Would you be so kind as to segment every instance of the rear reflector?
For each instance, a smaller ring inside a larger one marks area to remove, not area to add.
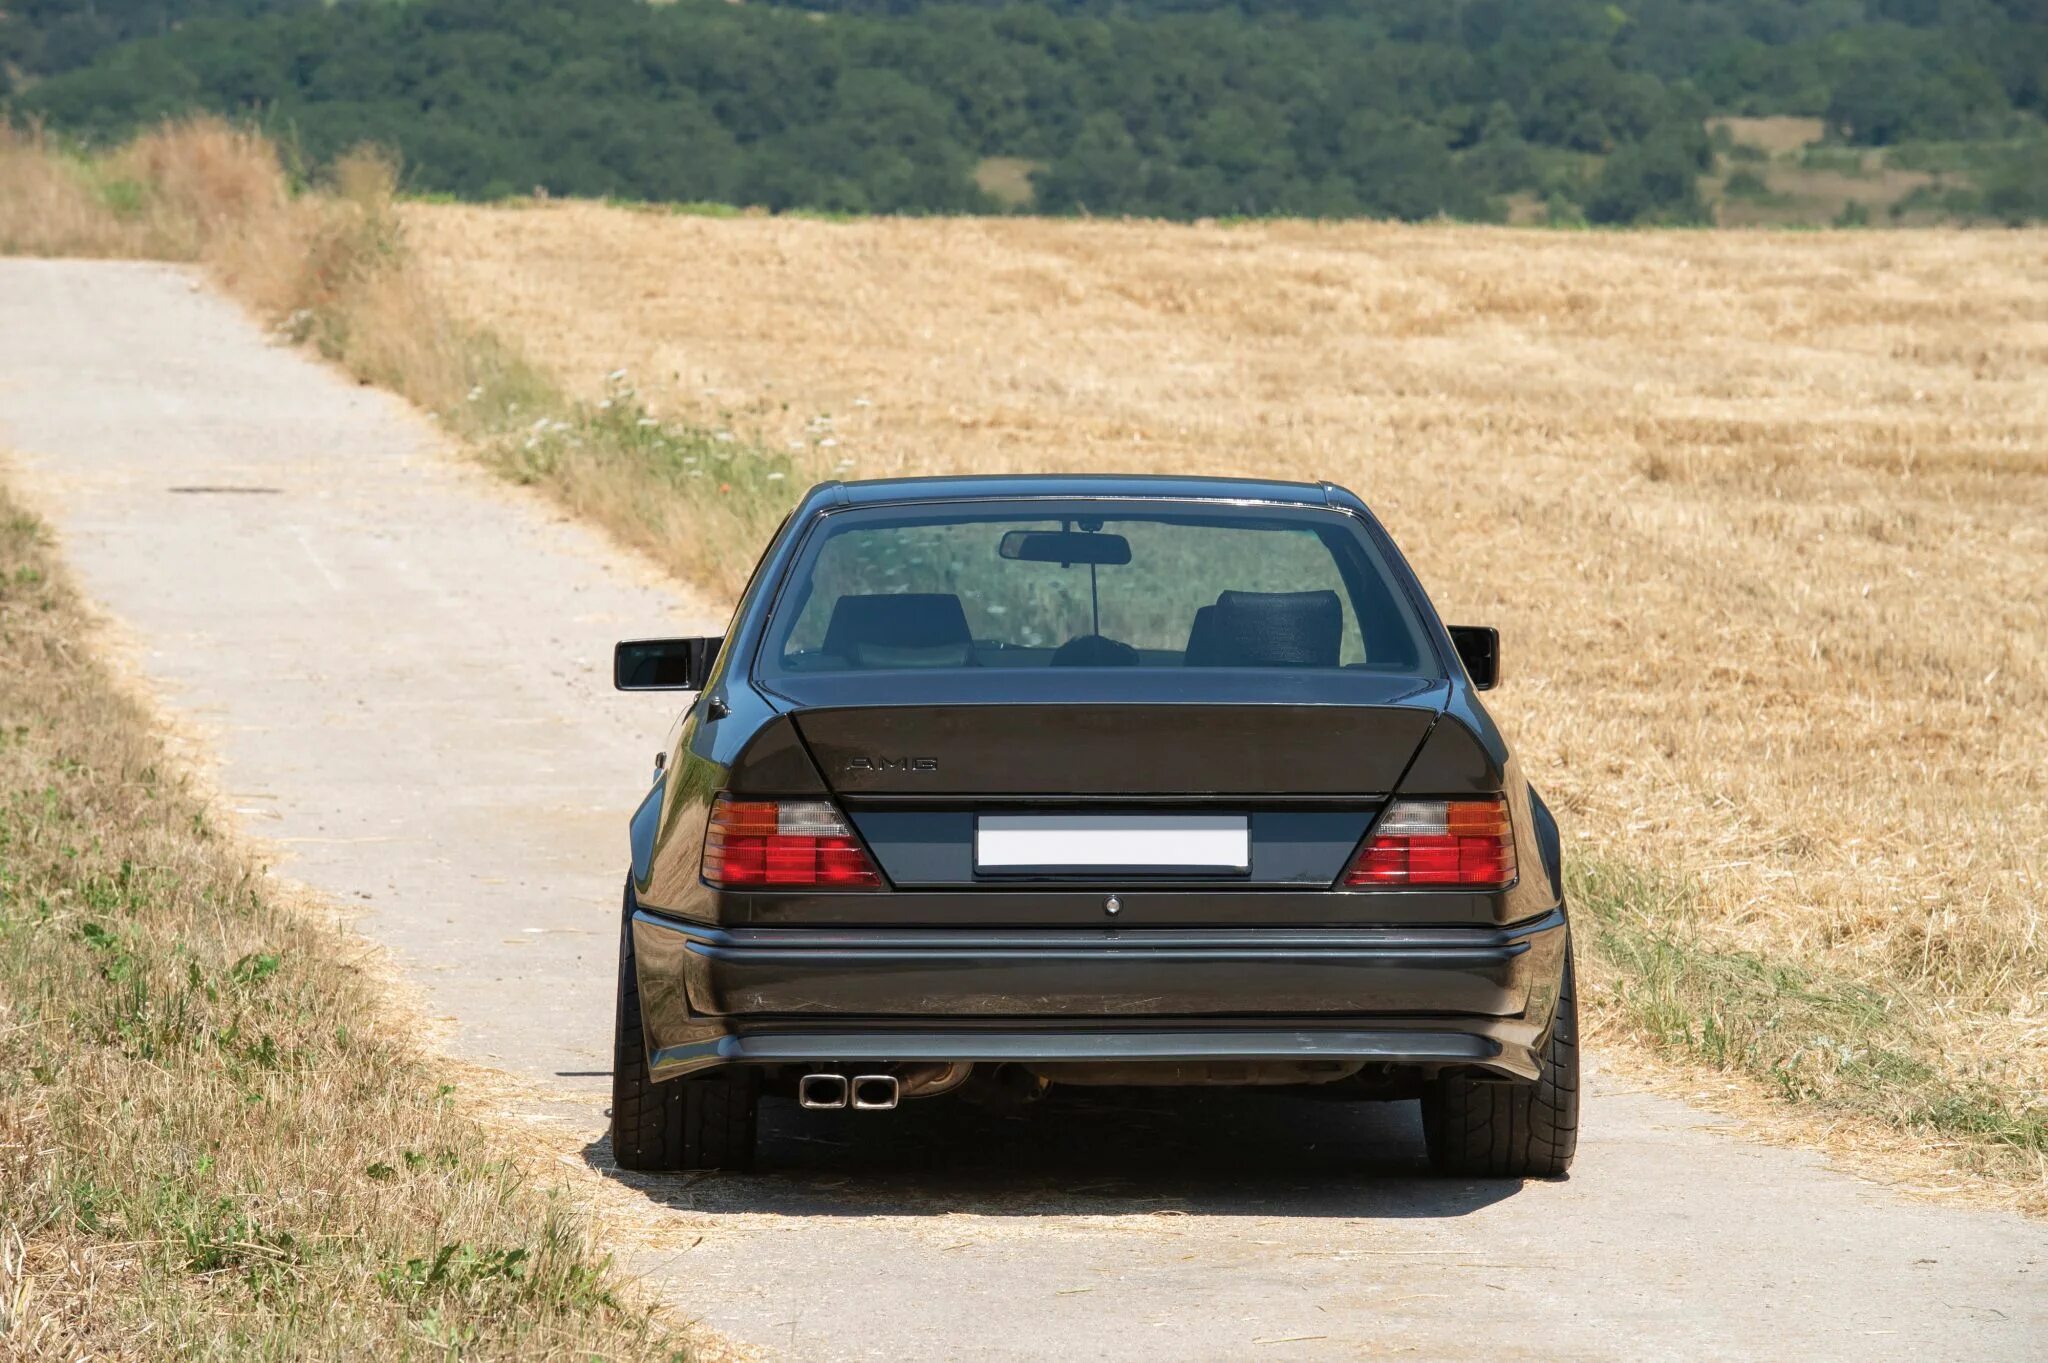
[[[737,799],[722,793],[715,800],[706,833],[702,866],[704,880],[721,887],[873,889],[881,887],[881,878],[868,855],[834,805],[824,801],[762,801]]]
[[[1515,850],[1506,804],[1499,796],[1477,800],[1437,801],[1400,800],[1385,810],[1354,857],[1341,882],[1345,886],[1377,886],[1503,888],[1516,880]]]

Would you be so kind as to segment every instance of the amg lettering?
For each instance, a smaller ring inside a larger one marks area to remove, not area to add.
[[[938,768],[936,759],[928,757],[874,757],[858,756],[847,760],[846,769],[852,771],[881,772],[906,772],[929,773],[936,772]]]

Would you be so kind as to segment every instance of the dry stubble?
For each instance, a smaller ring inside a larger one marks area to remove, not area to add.
[[[710,220],[566,203],[522,210],[414,205],[405,218],[422,267],[463,318],[512,338],[564,385],[589,395],[622,364],[663,415],[740,427],[829,476],[1020,470],[1171,471],[1336,479],[1379,510],[1450,618],[1500,624],[1510,672],[1496,706],[1583,852],[1652,865],[1697,887],[1681,910],[1706,941],[1876,983],[1911,1007],[1957,1077],[2022,1096],[2048,1091],[2048,951],[2039,904],[2048,804],[2048,233],[1540,234],[1482,228],[1285,224],[1221,227],[1067,222]],[[715,583],[731,591],[751,558],[735,544]]]

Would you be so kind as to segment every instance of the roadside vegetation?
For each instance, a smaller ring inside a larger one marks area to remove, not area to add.
[[[508,1136],[479,1119],[360,969],[361,941],[287,902],[169,761],[146,711],[99,662],[90,625],[39,521],[0,488],[0,1354],[16,1359],[235,1358],[665,1358],[672,1348],[643,1312],[620,1300],[621,1280],[589,1242],[565,1197],[532,1181]]]
[[[2048,944],[2032,850],[2048,844],[2048,604],[2011,584],[2048,580],[2048,398],[2040,388],[2038,233],[1553,234],[1368,224],[732,219],[569,202],[506,208],[392,202],[387,163],[359,154],[323,178],[287,174],[262,141],[199,121],[84,160],[17,137],[0,166],[0,246],[197,259],[263,316],[418,403],[507,475],[534,484],[695,583],[730,597],[798,488],[816,477],[1036,469],[1208,472],[1339,478],[1373,501],[1451,616],[1503,626],[1510,662],[1496,705],[1566,825],[1595,1023],[1678,1061],[1735,1075],[1839,1151],[1931,1151],[2004,1200],[2048,1211]],[[269,189],[236,208],[178,208],[183,165],[230,155]],[[41,238],[10,187],[48,183],[79,205],[72,242]],[[336,261],[314,277],[251,259]],[[1750,123],[1732,137],[1760,141],[1783,129]],[[1767,160],[1806,155],[1790,137]]]
[[[2024,1208],[2048,1213],[2048,1107],[2028,1084],[2026,1067],[1991,1066],[1952,1054],[1929,1009],[1934,991],[1911,979],[1858,973],[1824,957],[1747,948],[1722,941],[1703,919],[1698,890],[1685,879],[1607,854],[1585,853],[1567,862],[1568,889],[1581,946],[1600,967],[1594,992],[1600,1011],[1636,1040],[1678,1060],[1749,1077],[1769,1097],[1830,1117],[1870,1120],[1887,1131],[1929,1143],[1962,1170],[2010,1184]]]
[[[403,395],[509,478],[543,488],[570,509],[605,523],[627,541],[698,579],[717,577],[729,538],[780,516],[789,498],[792,467],[787,458],[744,446],[731,429],[661,422],[622,373],[582,400],[570,398],[545,374],[490,331],[456,317],[423,275],[406,243],[392,159],[373,148],[354,149],[318,171],[288,166],[275,142],[219,119],[202,117],[158,126],[103,154],[83,154],[35,131],[0,130],[0,254],[150,258],[195,263],[285,339],[309,345],[359,378]]]

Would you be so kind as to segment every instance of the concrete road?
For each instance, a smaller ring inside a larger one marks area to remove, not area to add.
[[[1142,1094],[1057,1102],[1010,1121],[932,1103],[862,1120],[771,1110],[759,1175],[622,1178],[624,1193],[673,1249],[631,1259],[683,1311],[769,1355],[805,1358],[1520,1358],[2048,1358],[2048,1227],[2012,1216],[1906,1202],[1801,1153],[1739,1142],[1702,1114],[1596,1073],[1574,1176],[1548,1184],[1423,1179],[1415,1113],[1267,1096]],[[458,463],[408,408],[267,341],[241,314],[176,269],[148,265],[0,261],[0,447],[14,449],[85,587],[131,631],[142,667],[181,720],[211,742],[224,790],[250,833],[286,851],[281,871],[366,914],[361,929],[394,949],[459,1053],[553,1088],[575,1116],[567,1142],[605,1171],[602,1111],[625,821],[672,715],[663,702],[608,691],[608,644],[622,634],[716,625],[701,606],[559,518]]]

